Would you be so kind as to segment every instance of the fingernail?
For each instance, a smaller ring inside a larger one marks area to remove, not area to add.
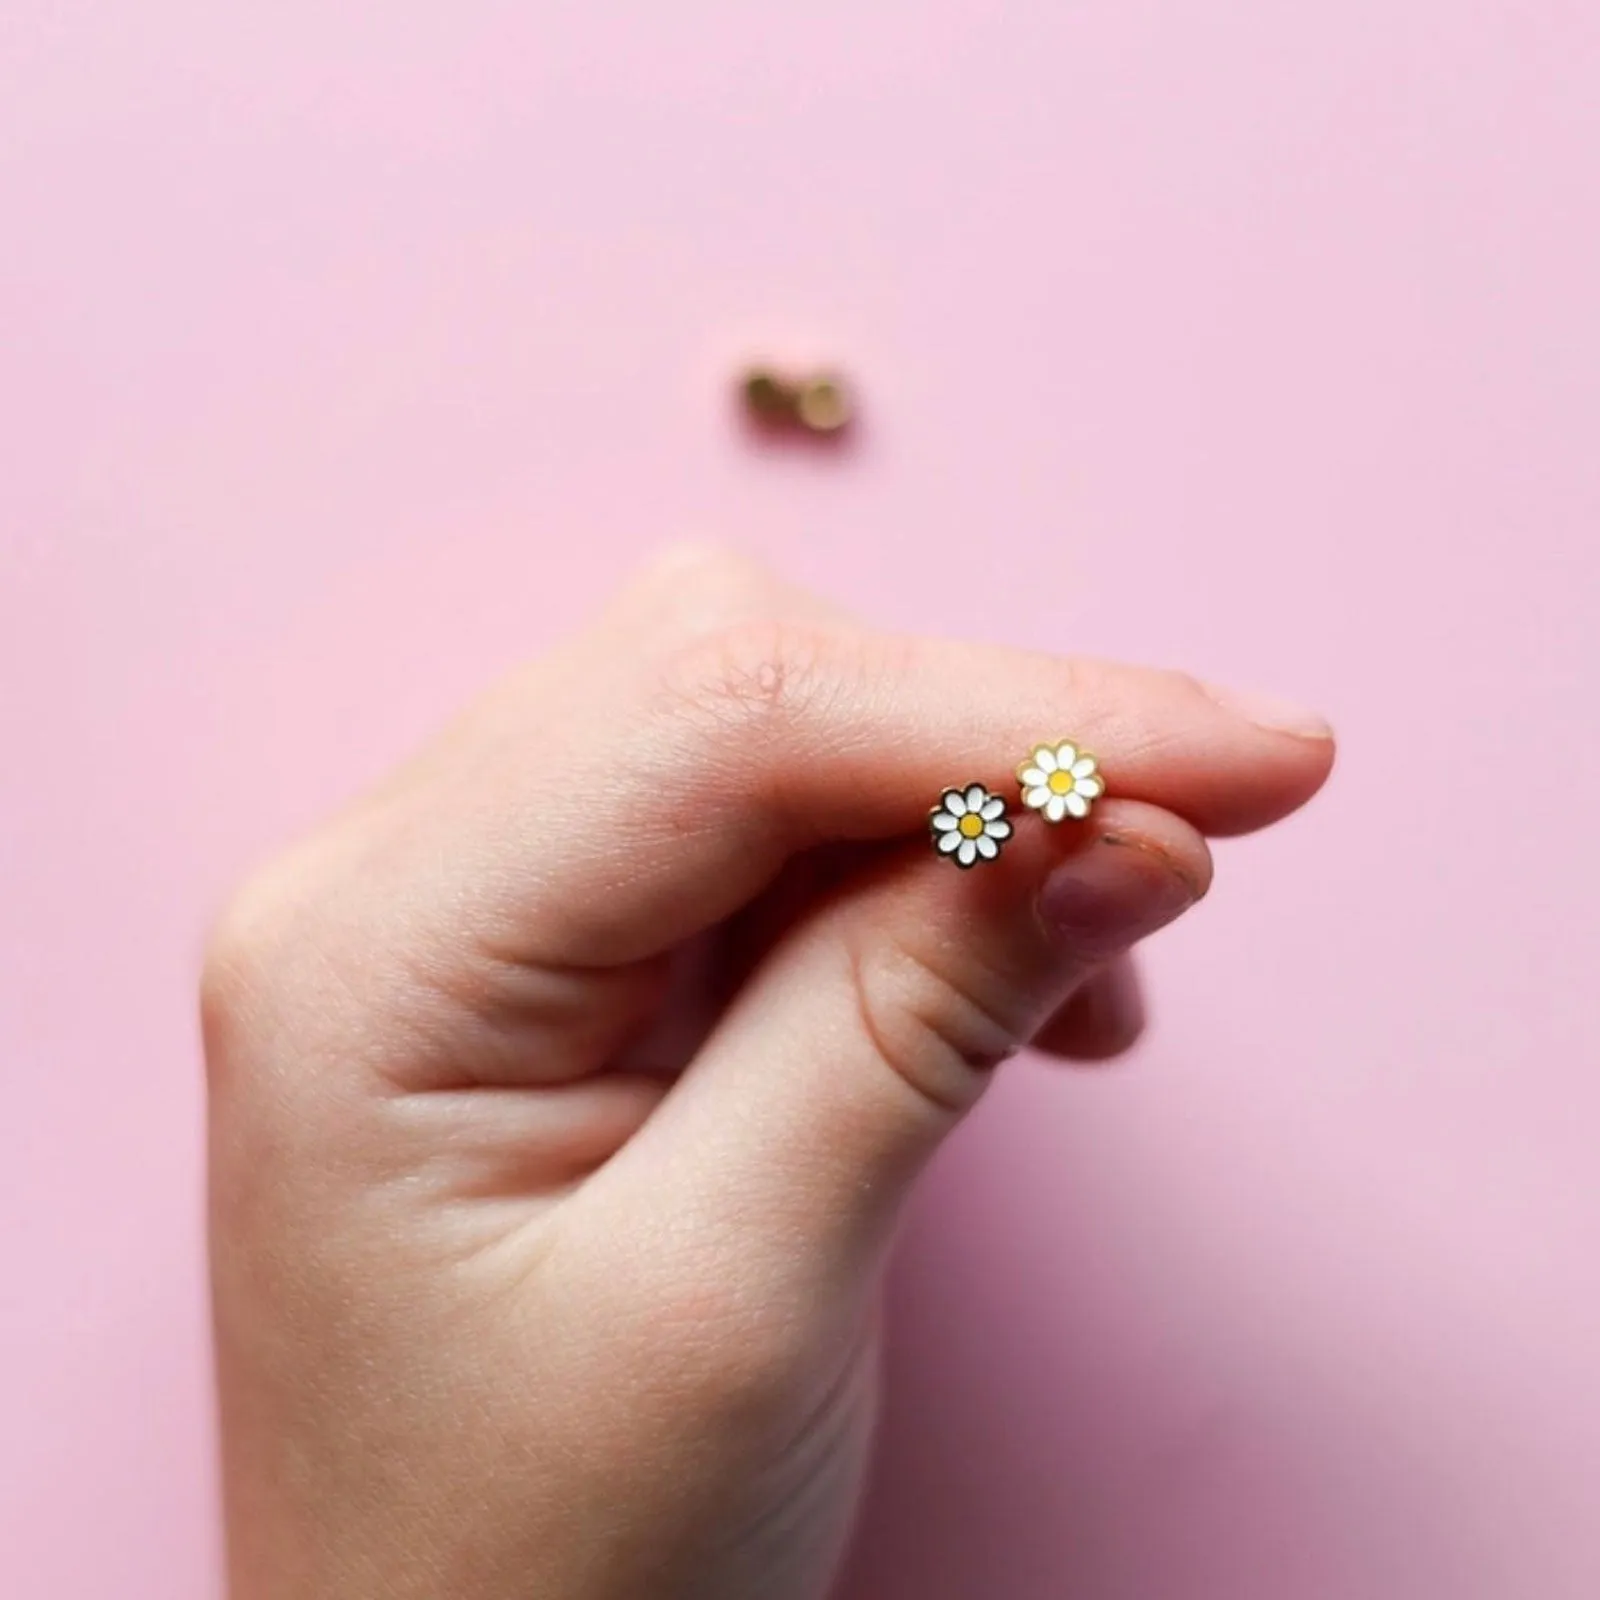
[[[1053,870],[1039,890],[1037,912],[1048,933],[1080,951],[1091,954],[1121,950],[1173,920],[1198,898],[1198,889],[1159,851],[1105,834]]]
[[[1216,704],[1267,730],[1287,733],[1305,738],[1327,739],[1332,737],[1332,728],[1319,714],[1292,701],[1251,691],[1240,691],[1206,682],[1205,691]]]

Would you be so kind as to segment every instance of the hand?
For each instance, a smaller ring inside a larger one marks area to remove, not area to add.
[[[872,1424],[878,1270],[907,1186],[1008,1054],[1033,1038],[1060,1054],[1101,1056],[1127,1043],[1139,1024],[1125,952],[1204,893],[1212,870],[1203,835],[1254,830],[1292,812],[1323,783],[1333,755],[1325,727],[1267,703],[1234,703],[1176,673],[887,636],[855,626],[730,557],[689,553],[654,569],[587,634],[503,685],[422,758],[246,886],[215,931],[202,995],[211,1093],[212,1256],[233,1600],[719,1600],[823,1596],[846,1536]],[[963,873],[930,850],[925,817],[944,786],[976,779],[1002,791],[1034,741],[1069,734],[1099,753],[1109,792],[1087,824],[1054,829],[1025,814],[999,862]]]

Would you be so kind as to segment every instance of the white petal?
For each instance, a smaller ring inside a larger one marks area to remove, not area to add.
[[[1093,756],[1084,755],[1071,765],[1072,775],[1076,778],[1083,778],[1091,776],[1096,768],[1096,760]]]
[[[1002,819],[986,823],[986,832],[989,837],[1002,840],[1009,838],[1013,831],[1012,824],[1008,821]]]
[[[967,807],[964,797],[959,790],[947,790],[942,797],[942,804],[945,811],[958,818],[966,813]]]
[[[1070,770],[1078,758],[1078,751],[1074,744],[1067,742],[1056,747],[1055,756],[1058,767],[1063,770]]]
[[[1062,821],[1066,813],[1066,800],[1064,796],[1054,794],[1050,794],[1046,803],[1043,808],[1043,813],[1048,822],[1057,823]]]
[[[938,832],[945,832],[959,828],[959,818],[946,811],[937,811],[931,815],[930,824],[933,829]]]
[[[1052,791],[1046,786],[1041,785],[1025,791],[1023,797],[1025,804],[1036,809],[1046,806],[1052,797]]]
[[[964,867],[971,866],[976,859],[977,847],[975,840],[965,838],[961,840],[957,856],[958,863]]]
[[[1030,765],[1023,768],[1018,774],[1020,783],[1026,787],[1039,787],[1047,784],[1048,774],[1040,767]]]
[[[978,852],[984,859],[993,860],[998,856],[1001,847],[993,839],[987,836],[981,836],[975,842]]]
[[[1076,818],[1082,818],[1087,816],[1090,808],[1089,801],[1076,792],[1064,797],[1065,808]]]
[[[1089,799],[1097,798],[1104,793],[1104,784],[1102,779],[1097,776],[1076,779],[1075,786],[1077,792]]]
[[[988,791],[980,784],[971,784],[964,793],[968,811],[978,811],[986,802],[988,798]]]
[[[997,796],[992,796],[981,808],[981,816],[987,821],[991,821],[1003,814],[1005,807],[1004,798]]]
[[[1036,766],[1047,775],[1056,769],[1056,758],[1054,752],[1047,747],[1040,747],[1033,752],[1033,759]]]
[[[936,847],[941,853],[950,854],[954,852],[959,848],[963,841],[962,837],[958,832],[953,831],[942,834],[936,841]]]

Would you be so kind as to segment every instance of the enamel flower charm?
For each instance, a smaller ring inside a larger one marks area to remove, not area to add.
[[[949,789],[943,793],[940,804],[930,813],[930,827],[936,849],[963,869],[970,868],[980,860],[991,861],[997,858],[1004,842],[1012,835],[1012,825],[1004,819],[1005,802],[980,784],[974,783],[963,789]]]
[[[1028,760],[1017,769],[1024,803],[1054,825],[1069,817],[1081,819],[1088,815],[1092,802],[1104,793],[1104,782],[1098,774],[1096,759],[1069,742],[1036,747]]]

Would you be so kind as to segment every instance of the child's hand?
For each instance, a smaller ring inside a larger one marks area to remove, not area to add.
[[[687,554],[654,570],[584,637],[505,684],[413,765],[250,883],[218,927],[203,986],[211,1097],[213,1261],[235,1600],[735,1600],[822,1596],[847,1531],[871,1426],[877,1269],[906,1189],[1003,1057],[1032,1038],[1061,1055],[1111,1054],[1138,1030],[1125,950],[1199,898],[1211,874],[1203,835],[1261,828],[1303,804],[1328,774],[1333,747],[1321,724],[1272,706],[1232,706],[1178,674],[886,636],[854,625],[730,558]],[[1000,860],[963,873],[931,850],[926,815],[944,787],[977,779],[1014,798],[1013,770],[1035,743],[1067,736],[1098,752],[1109,790],[1089,823],[1054,829],[1025,812]]]

